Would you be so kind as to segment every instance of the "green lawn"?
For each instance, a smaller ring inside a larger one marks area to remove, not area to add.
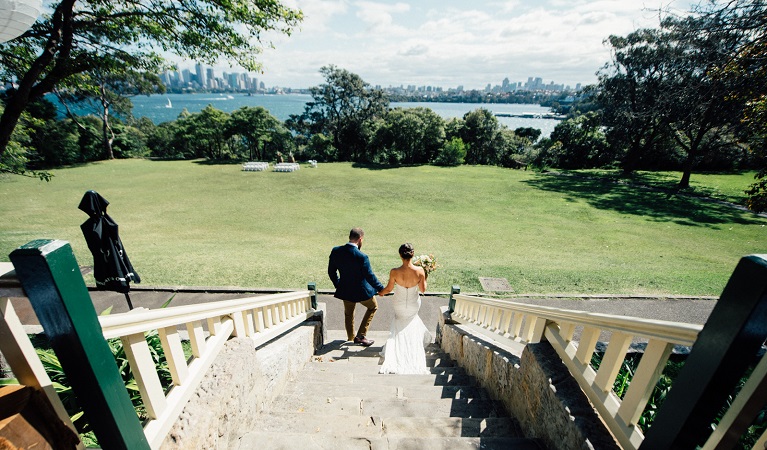
[[[325,272],[330,247],[345,243],[349,228],[360,225],[366,232],[365,250],[384,284],[390,268],[398,264],[397,247],[405,241],[413,242],[418,253],[434,253],[442,267],[429,278],[431,291],[446,291],[455,283],[465,292],[482,291],[477,277],[506,277],[517,293],[720,294],[741,255],[767,252],[767,219],[717,203],[588,178],[556,176],[492,167],[447,168],[428,166],[376,170],[338,163],[287,173],[241,171],[241,166],[179,161],[118,160],[53,171],[55,176],[50,183],[18,177],[0,177],[0,259],[6,261],[11,250],[35,238],[58,238],[71,242],[80,265],[93,264],[79,227],[88,217],[76,208],[85,190],[94,189],[112,203],[107,212],[119,223],[122,240],[144,285],[184,285],[300,288],[315,280],[320,288],[332,287]],[[693,175],[693,182],[705,184],[708,175]]]

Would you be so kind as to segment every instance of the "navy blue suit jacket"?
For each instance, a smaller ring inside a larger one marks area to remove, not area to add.
[[[335,297],[346,301],[359,302],[367,300],[371,298],[384,288],[373,272],[368,257],[355,246],[348,243],[346,245],[334,247],[331,252],[329,259],[328,270],[329,277],[336,289]]]

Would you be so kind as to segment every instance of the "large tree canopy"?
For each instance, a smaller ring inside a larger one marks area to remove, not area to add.
[[[8,96],[3,114],[0,118],[0,157],[4,153],[21,114],[29,103],[58,87],[65,88],[65,84],[72,76],[85,73],[126,71],[130,70],[156,73],[167,64],[161,53],[174,53],[190,60],[213,64],[222,59],[231,61],[248,70],[260,70],[257,56],[267,42],[262,41],[264,31],[275,31],[289,34],[302,18],[301,12],[286,7],[277,0],[242,0],[233,2],[222,0],[119,0],[106,2],[101,0],[63,0],[50,5],[49,13],[36,22],[32,28],[16,39],[0,45],[0,81],[17,83],[16,89]]]
[[[749,196],[747,206],[756,211],[767,211],[767,0],[730,0],[721,5],[713,4],[707,9],[701,7],[699,13],[709,18],[707,26],[701,31],[733,34],[739,38],[740,46],[717,71],[718,76],[730,81],[732,88],[731,97],[739,100],[745,105],[741,119],[743,126],[740,130],[740,137],[749,144],[749,148],[760,169],[757,175],[757,182],[746,191]]]
[[[600,72],[600,81],[597,87],[597,99],[602,107],[611,144],[624,153],[621,163],[626,173],[636,169],[643,157],[665,142],[674,141],[675,147],[683,152],[681,188],[688,187],[691,173],[705,148],[713,151],[726,148],[732,141],[732,132],[738,128],[744,101],[733,96],[735,80],[721,76],[719,69],[726,64],[742,43],[742,36],[716,27],[716,20],[708,16],[690,16],[683,18],[668,17],[657,30],[638,30],[624,38],[612,36],[607,40],[613,48],[613,61]]]
[[[385,116],[389,103],[388,98],[382,90],[373,88],[358,75],[332,65],[322,67],[320,71],[327,82],[310,90],[314,101],[307,103],[303,115],[291,115],[288,124],[293,130],[308,137],[320,133],[331,137],[339,159],[356,161],[364,159],[364,150],[372,132],[371,127],[374,120]]]

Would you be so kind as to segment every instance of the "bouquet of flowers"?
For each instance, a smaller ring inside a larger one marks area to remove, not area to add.
[[[415,266],[419,266],[423,268],[426,276],[428,277],[428,275],[439,267],[436,259],[433,255],[429,254],[430,255],[422,254],[424,255],[415,256],[412,261]]]

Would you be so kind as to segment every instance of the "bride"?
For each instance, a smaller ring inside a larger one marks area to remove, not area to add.
[[[390,335],[385,344],[382,353],[385,359],[378,373],[384,374],[427,374],[431,372],[427,369],[424,346],[431,342],[431,336],[418,314],[421,304],[419,292],[426,292],[426,276],[423,268],[414,266],[411,261],[414,255],[414,250],[412,244],[406,243],[399,248],[402,265],[390,271],[390,276],[387,286],[379,293],[380,297],[394,290],[392,301],[395,315],[390,328]]]

